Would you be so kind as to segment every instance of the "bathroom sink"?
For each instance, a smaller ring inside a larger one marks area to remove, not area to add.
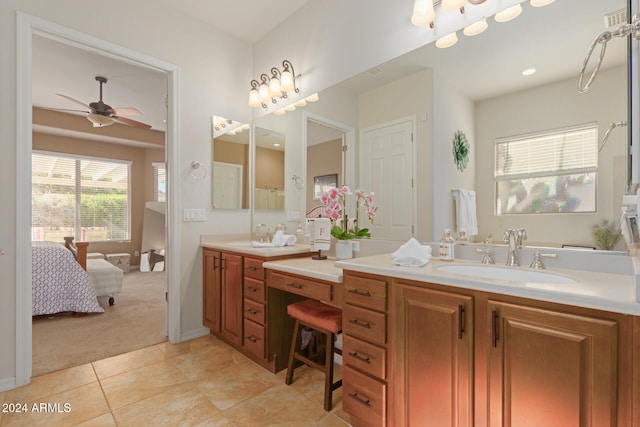
[[[498,280],[504,280],[516,282],[542,283],[557,284],[567,284],[576,283],[576,281],[566,276],[544,271],[528,269],[504,267],[482,264],[478,265],[460,264],[446,265],[438,267],[440,271],[479,278]]]
[[[233,246],[246,247],[250,247],[252,246],[252,242],[250,241],[239,241],[235,242],[232,242],[224,243]]]

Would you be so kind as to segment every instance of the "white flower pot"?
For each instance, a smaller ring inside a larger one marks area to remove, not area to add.
[[[336,240],[335,247],[335,252],[337,260],[349,259],[353,258],[353,247],[350,240]]]

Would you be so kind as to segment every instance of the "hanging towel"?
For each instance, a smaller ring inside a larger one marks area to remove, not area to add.
[[[476,211],[476,194],[474,190],[459,189],[455,190],[452,190],[453,196],[456,202],[456,214],[457,228],[458,232],[465,231],[468,236],[473,236],[478,234]]]
[[[313,246],[314,250],[330,250],[331,234],[331,222],[329,218],[315,218],[313,228]]]
[[[427,245],[422,245],[414,238],[410,238],[409,241],[404,244],[396,251],[392,254],[392,258],[395,265],[417,267],[421,267],[427,264],[431,258],[432,248]]]

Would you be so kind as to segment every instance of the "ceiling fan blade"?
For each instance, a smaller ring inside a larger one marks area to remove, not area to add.
[[[146,129],[150,129],[152,126],[141,122],[126,118],[117,116],[111,116],[111,118],[121,123],[141,128]]]
[[[133,107],[120,107],[118,108],[113,108],[109,111],[115,116],[134,116],[141,115],[141,112],[137,109]]]
[[[73,109],[62,109],[58,108],[42,107],[37,107],[39,108],[52,111],[68,112],[72,112],[90,114],[91,112],[89,111]]]
[[[56,95],[60,96],[70,101],[78,104],[86,108],[87,109],[91,110],[91,107],[88,105],[80,101],[65,95],[58,93],[56,93]]]

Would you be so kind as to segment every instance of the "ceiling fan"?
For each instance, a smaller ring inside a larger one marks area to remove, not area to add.
[[[113,108],[109,105],[104,103],[102,99],[102,85],[107,83],[108,78],[96,75],[95,80],[99,82],[100,86],[100,99],[96,102],[92,102],[88,105],[78,100],[63,94],[57,93],[57,95],[82,106],[89,110],[88,111],[80,110],[69,110],[57,109],[61,111],[75,111],[89,114],[85,117],[93,124],[93,127],[99,127],[110,126],[116,121],[120,123],[145,129],[150,129],[152,126],[123,116],[130,116],[141,115],[140,111],[135,108],[130,107],[126,108]]]

